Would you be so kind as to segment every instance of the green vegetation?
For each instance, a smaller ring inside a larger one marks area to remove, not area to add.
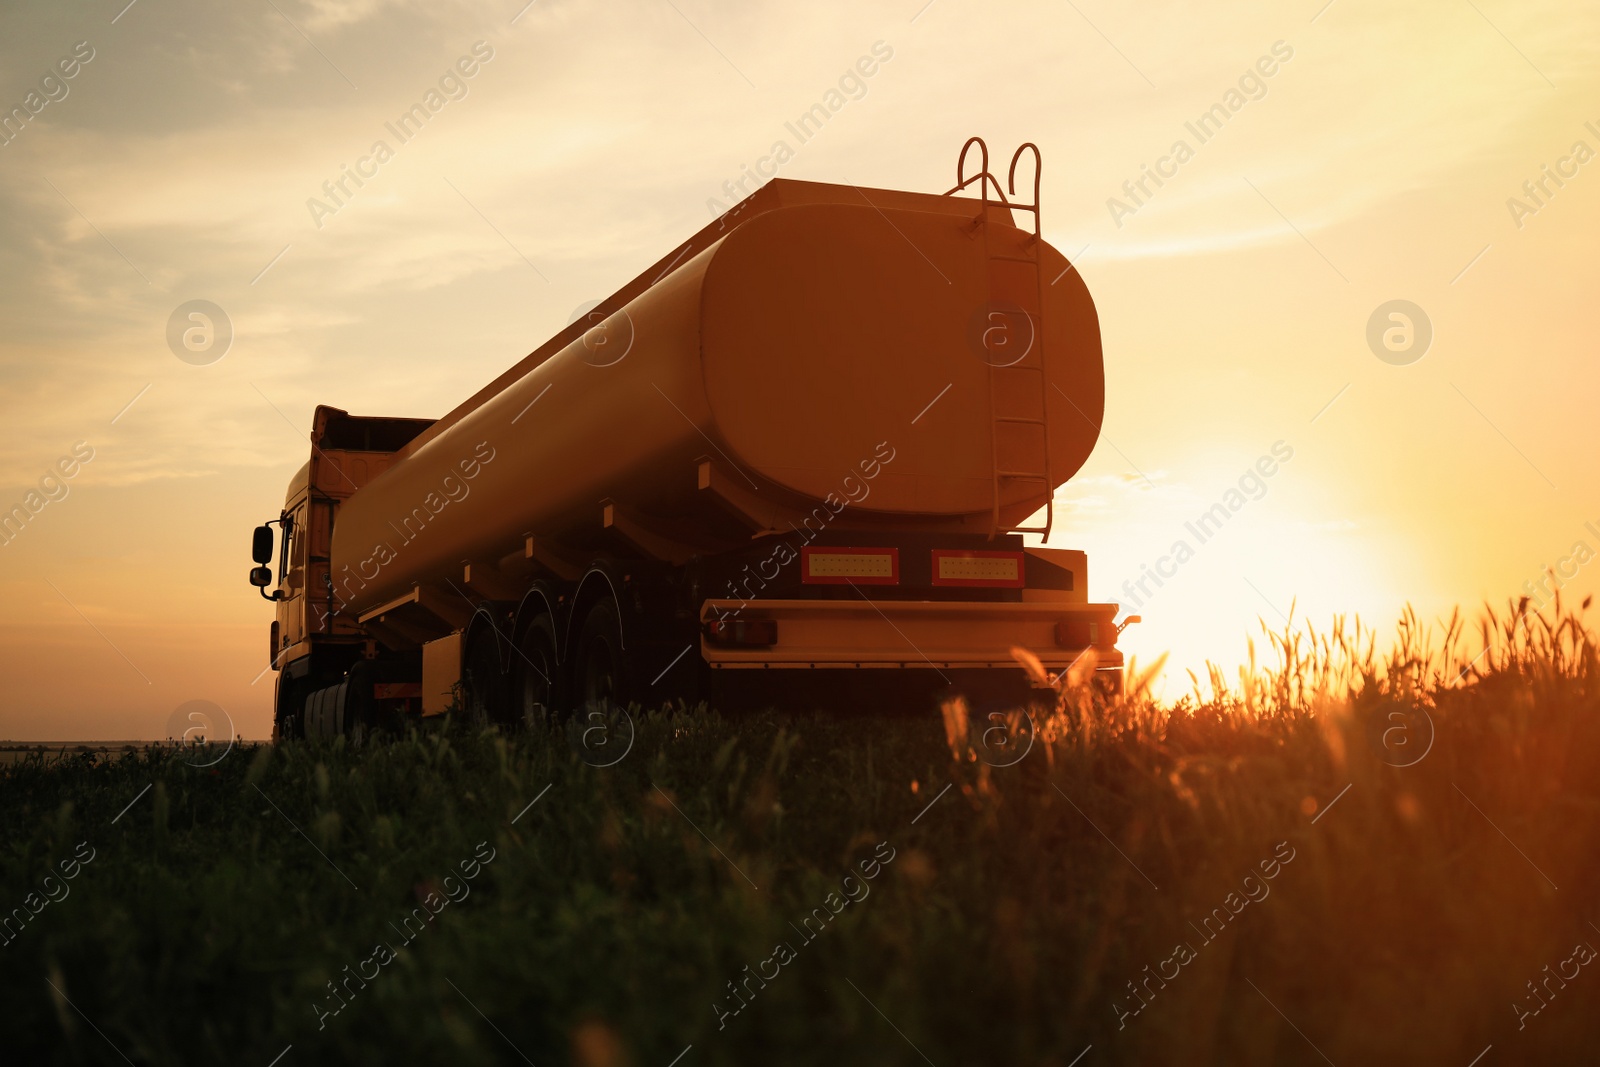
[[[629,724],[568,723],[514,735],[439,730],[369,743],[242,748],[203,768],[172,752],[25,759],[0,771],[0,909],[48,901],[0,950],[7,1063],[271,1064],[352,1063],[649,1065],[744,1064],[1293,1064],[1444,1063],[1545,1063],[1592,1061],[1600,974],[1575,948],[1600,941],[1600,729],[1594,636],[1576,619],[1512,615],[1466,639],[1456,620],[1432,639],[1407,620],[1399,649],[1380,659],[1358,628],[1274,637],[1275,664],[1164,707],[1138,692],[1107,707],[1069,678],[1054,710],[1001,724],[964,713],[727,718],[705,710],[640,712],[626,757]],[[339,1009],[326,984],[360,972]]]

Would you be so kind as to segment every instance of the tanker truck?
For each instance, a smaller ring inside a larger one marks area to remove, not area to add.
[[[275,606],[269,664],[277,673],[275,736],[332,736],[407,717],[465,714],[475,721],[507,723],[599,705],[705,700],[717,707],[816,705],[886,707],[960,692],[975,700],[1026,699],[1031,681],[1011,650],[1025,647],[1053,672],[1089,660],[1105,681],[1121,677],[1114,603],[1089,603],[1085,552],[1044,546],[1056,522],[1055,491],[1085,463],[1098,438],[1105,400],[1097,311],[1081,276],[1040,233],[1038,148],[1018,148],[1002,186],[978,137],[962,147],[954,187],[939,195],[774,178],[439,419],[356,416],[328,405],[315,408],[308,460],[291,481],[280,517],[254,530],[252,582]]]

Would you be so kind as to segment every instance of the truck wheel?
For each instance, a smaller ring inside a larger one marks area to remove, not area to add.
[[[374,661],[362,659],[353,664],[347,673],[344,697],[343,732],[356,744],[363,743],[376,726],[372,703],[373,686],[376,674]]]
[[[279,674],[273,736],[275,742],[303,739],[305,735],[304,728],[304,704],[309,688],[303,680],[289,679]]]
[[[580,710],[603,709],[626,706],[631,697],[626,659],[624,653],[620,620],[612,599],[604,598],[593,604],[585,618],[573,661],[575,670],[573,692]]]
[[[504,676],[501,670],[497,652],[498,635],[486,630],[479,633],[468,647],[463,663],[462,682],[463,717],[468,724],[479,728],[502,721],[504,717]]]
[[[554,623],[548,614],[539,614],[528,627],[518,646],[519,654],[513,664],[513,712],[525,726],[564,710],[561,700],[560,669],[557,661]]]

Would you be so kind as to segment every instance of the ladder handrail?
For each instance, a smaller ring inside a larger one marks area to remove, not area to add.
[[[950,196],[966,188],[975,182],[982,182],[980,191],[986,206],[989,202],[988,187],[992,183],[999,203],[1011,206],[1006,199],[1003,188],[996,177],[990,172],[987,145],[981,137],[973,136],[965,143],[958,159],[957,174],[957,184],[943,195]],[[981,170],[970,178],[965,175],[965,164],[968,153],[973,144],[977,144],[981,152]]]
[[[1034,193],[1031,209],[1034,215],[1035,223],[1034,235],[1037,240],[1041,236],[1040,189],[1042,174],[1042,156],[1036,144],[1029,142],[1020,146],[1013,155],[1008,174],[1008,182],[1011,194],[1016,196],[1016,170],[1024,151],[1031,150],[1034,158]]]
[[[981,152],[981,167],[978,178],[989,173],[988,151],[986,143],[981,137],[975,136],[968,139],[964,145],[958,158],[957,171],[957,190],[966,186],[972,179],[965,179],[965,165],[967,156],[973,144],[977,144]]]
[[[1034,163],[1032,204],[1007,199],[1006,189],[989,170],[988,147],[981,137],[973,136],[963,145],[957,164],[957,184],[944,195],[954,195],[977,183],[982,205],[975,225],[983,230],[985,269],[997,258],[1029,263],[1036,273],[1038,318],[1033,339],[1038,348],[1038,367],[1025,368],[1040,374],[1042,415],[1047,415],[1049,378],[1045,359],[1044,320],[1046,290],[1043,277],[1041,192],[1042,156],[1038,146],[1030,141],[1018,147],[1009,163],[1007,184],[1011,197],[1017,197],[1017,169],[1025,152],[1032,152]],[[1052,474],[1048,417],[1035,420],[999,416],[995,410],[996,366],[991,363],[989,369],[992,469],[994,473],[990,538],[1002,533],[1037,533],[1047,539],[1054,523],[1054,487]],[[994,256],[989,249],[988,206],[992,203],[1033,213],[1032,257]],[[1043,471],[1002,470],[999,460],[999,427],[1001,423],[1025,423],[1036,422],[1042,427]],[[1003,526],[1001,520],[1001,481],[1005,479],[1042,481],[1045,486],[1045,518],[1042,526]],[[981,170],[968,178],[965,163],[974,143],[980,148]],[[990,186],[994,186],[994,200],[990,195]]]

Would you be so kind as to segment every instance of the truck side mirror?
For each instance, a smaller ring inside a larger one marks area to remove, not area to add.
[[[252,547],[252,554],[253,562],[259,565],[269,564],[273,560],[274,540],[274,534],[270,525],[257,526],[253,532]],[[270,577],[269,582],[255,583],[261,585],[270,584]]]
[[[249,575],[250,584],[259,589],[263,589],[273,583],[273,577],[271,569],[266,566],[256,566],[250,570]]]

